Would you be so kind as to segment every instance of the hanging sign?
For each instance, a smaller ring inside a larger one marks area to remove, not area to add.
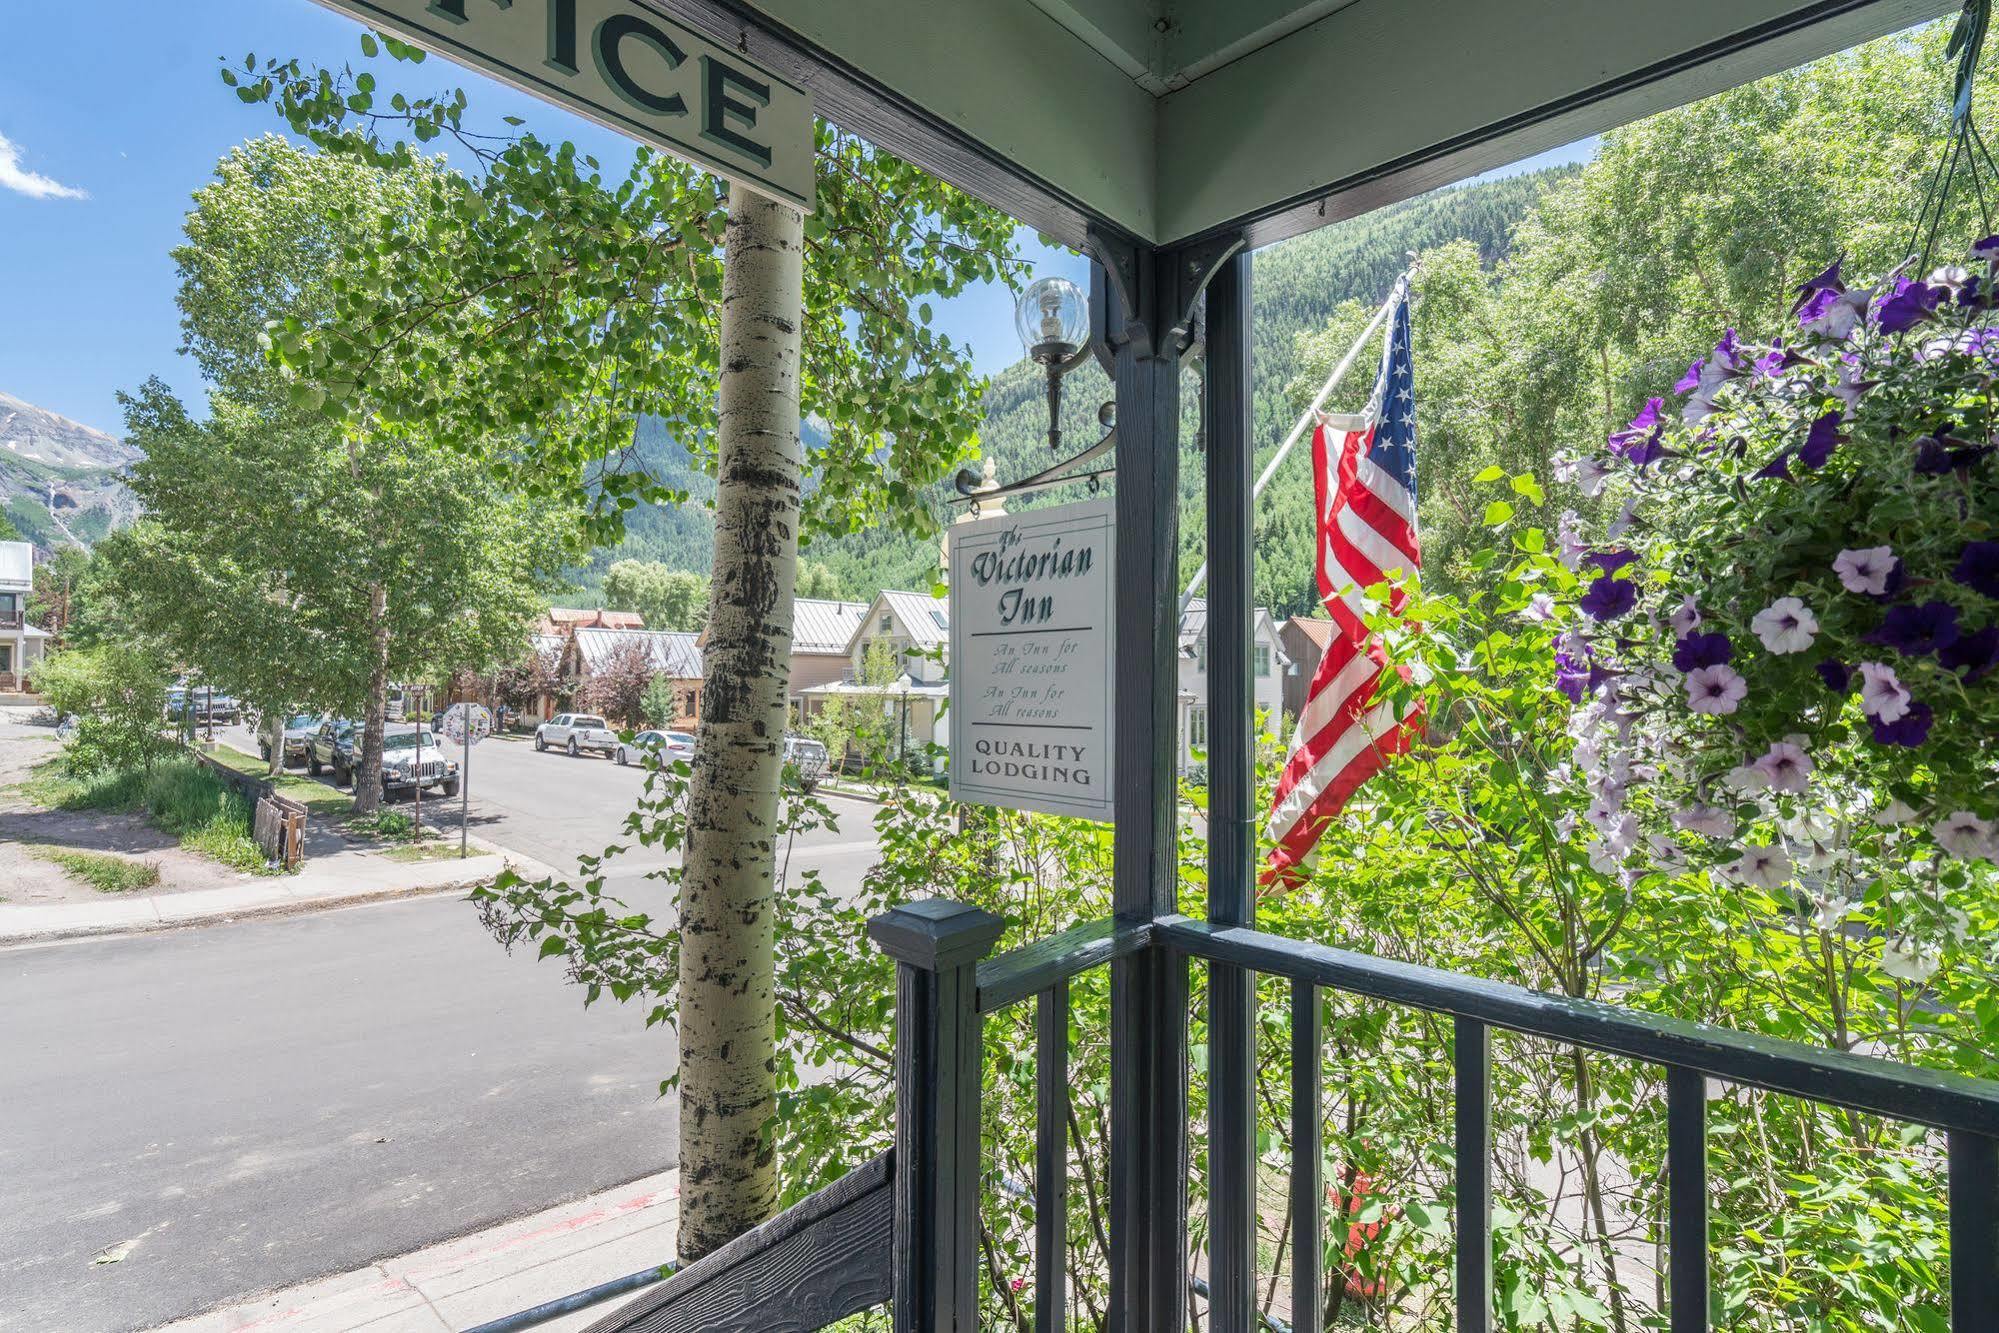
[[[811,94],[634,0],[319,0],[322,4],[482,72],[809,213],[814,208],[815,148]]]
[[[1112,818],[1112,756],[1114,533],[1113,501],[1072,504],[956,525],[950,531],[950,794],[956,800],[1107,821]]]

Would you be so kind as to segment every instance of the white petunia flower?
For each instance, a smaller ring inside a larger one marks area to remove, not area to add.
[[[1892,667],[1874,662],[1861,662],[1857,668],[1862,678],[1861,699],[1864,712],[1883,723],[1892,723],[1907,715],[1912,697]]]
[[[1875,816],[1876,822],[1884,826],[1893,827],[1908,823],[1916,817],[1917,812],[1899,799],[1891,798],[1888,802]]]
[[[1702,624],[1702,617],[1693,594],[1687,594],[1680,605],[1669,617],[1669,622],[1676,637],[1684,637]]]
[[[1724,781],[1729,788],[1745,796],[1768,790],[1768,776],[1761,770],[1748,763],[1731,769]]]
[[[1747,693],[1747,686],[1742,676],[1726,664],[1700,667],[1687,675],[1685,682],[1688,705],[1692,712],[1713,715],[1733,714]]]
[[[1936,843],[1946,851],[1960,858],[1971,859],[1986,855],[1990,849],[1989,844],[1992,828],[1988,822],[1967,811],[1959,810],[1947,816],[1933,827],[1932,833]]]
[[[1576,468],[1576,483],[1581,493],[1587,498],[1595,498],[1600,495],[1610,475],[1610,466],[1599,458],[1589,457],[1578,461]]]
[[[1798,744],[1783,740],[1773,744],[1765,754],[1753,762],[1752,767],[1763,774],[1771,790],[1795,794],[1805,792],[1814,766],[1813,761]]]
[[[1682,830],[1716,838],[1725,838],[1733,836],[1735,829],[1735,821],[1731,812],[1723,808],[1705,804],[1697,804],[1675,814],[1672,818],[1674,825]]]
[[[1897,936],[1889,939],[1883,946],[1882,967],[1890,976],[1919,985],[1925,983],[1939,968],[1941,961],[1940,950],[1932,945],[1924,945],[1905,936]]]
[[[1847,591],[1863,594],[1878,594],[1885,592],[1888,580],[1897,561],[1891,546],[1884,545],[1875,547],[1843,550],[1833,560],[1833,567]]]
[[[1786,655],[1802,651],[1810,647],[1818,633],[1819,625],[1810,609],[1798,597],[1782,597],[1754,616],[1750,627],[1771,654]]]
[[[1775,889],[1790,879],[1792,871],[1789,856],[1781,846],[1758,846],[1747,849],[1741,857],[1727,867],[1729,876],[1741,883],[1767,889]]]
[[[1552,593],[1540,592],[1532,595],[1527,605],[1521,613],[1522,617],[1534,623],[1546,623],[1554,617],[1556,603]]]

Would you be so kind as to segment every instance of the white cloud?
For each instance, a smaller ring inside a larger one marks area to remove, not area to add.
[[[53,179],[26,169],[21,162],[21,154],[18,146],[0,134],[0,187],[37,199],[55,198],[82,199],[89,197],[84,190],[65,185]]]

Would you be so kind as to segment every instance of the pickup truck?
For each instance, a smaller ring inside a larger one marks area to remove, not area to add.
[[[598,752],[608,757],[616,755],[619,745],[617,733],[608,727],[604,718],[593,715],[564,713],[537,727],[534,734],[534,747],[538,753],[553,748],[564,749],[572,758],[586,750]]]

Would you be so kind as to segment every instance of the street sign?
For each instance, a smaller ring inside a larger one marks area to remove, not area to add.
[[[1111,501],[1091,501],[954,525],[950,535],[950,709],[951,795],[955,800],[1109,821],[1113,813],[1112,782],[1114,511]]]
[[[809,213],[815,202],[815,142],[811,94],[635,0],[319,0],[322,4],[482,72]]]
[[[462,745],[474,745],[490,735],[493,729],[493,717],[490,711],[478,703],[458,703],[452,705],[442,714],[438,728],[443,736]]]

